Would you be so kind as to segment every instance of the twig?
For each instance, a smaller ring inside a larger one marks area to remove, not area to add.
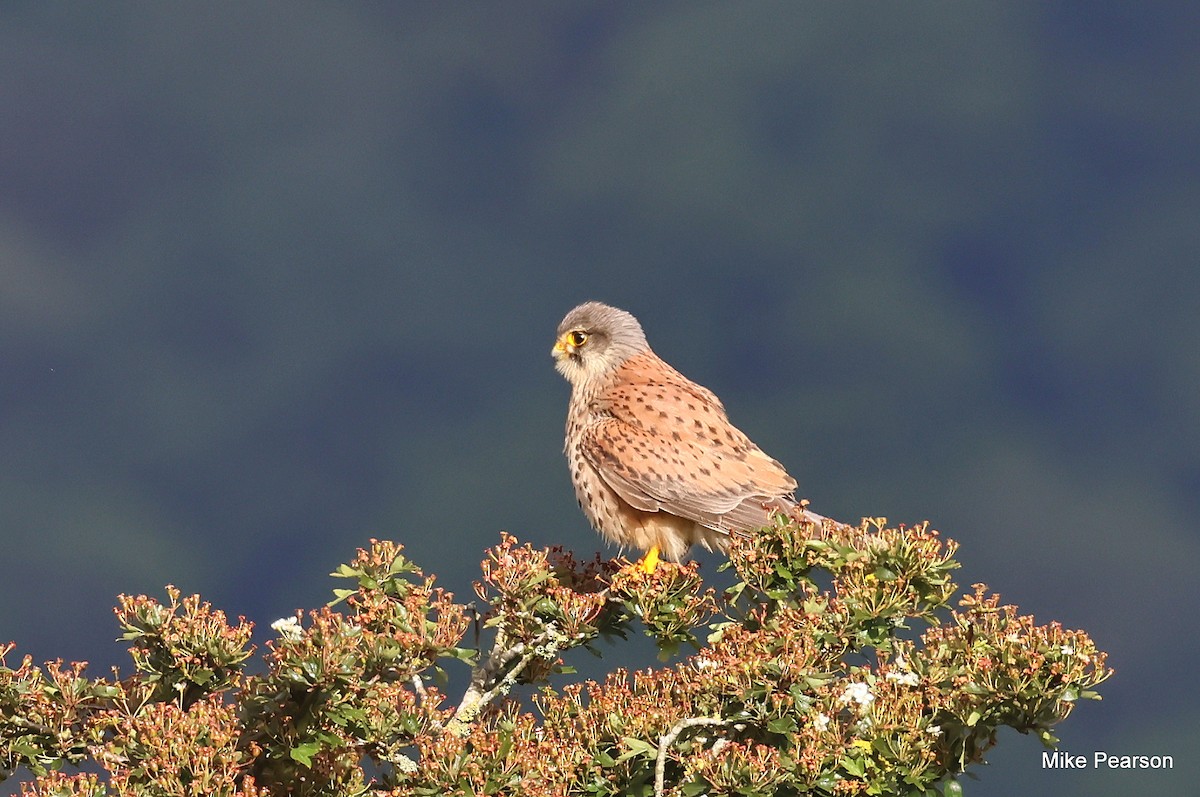
[[[694,717],[680,721],[665,734],[660,739],[655,767],[655,780],[654,797],[662,797],[665,789],[665,769],[667,756],[669,749],[676,741],[682,732],[689,728],[699,726],[727,726],[728,721],[719,717]]]
[[[428,699],[426,688],[425,690],[423,679],[419,672],[412,676],[412,682],[414,690],[419,699],[419,704],[424,706]]]
[[[556,657],[562,643],[556,630],[551,623],[544,632],[528,642],[519,642],[507,648],[503,635],[499,635],[487,660],[473,670],[470,685],[464,695],[454,715],[447,724],[447,730],[464,737],[483,709],[500,695],[508,692],[525,669],[535,658]]]

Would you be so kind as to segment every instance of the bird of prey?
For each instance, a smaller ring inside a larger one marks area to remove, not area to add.
[[[564,448],[578,503],[595,529],[609,541],[646,551],[641,568],[652,573],[660,557],[678,561],[693,544],[724,550],[731,534],[744,534],[769,525],[775,511],[821,523],[824,519],[798,504],[793,494],[797,484],[780,463],[766,454],[728,420],[722,403],[712,392],[688,379],[653,352],[636,317],[626,311],[597,302],[587,302],[572,309],[560,323],[552,353],[558,370],[571,384]]]

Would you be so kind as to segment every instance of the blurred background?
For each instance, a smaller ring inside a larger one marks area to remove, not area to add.
[[[1118,674],[1059,728],[1063,750],[1175,755],[1174,772],[1042,771],[1037,740],[1005,736],[968,794],[1120,795],[1157,789],[1185,793],[1199,775],[1195,686],[1200,494],[1200,22],[1193,4],[388,3],[96,4],[9,2],[0,13],[0,638],[35,656],[127,665],[111,610],[118,592],[161,595],[168,582],[256,621],[261,644],[273,619],[330,599],[330,571],[373,536],[402,540],[415,560],[464,598],[502,528],[538,545],[561,543],[586,555],[604,546],[577,510],[560,450],[568,389],[548,356],[557,322],[578,301],[598,298],[635,312],[659,354],[722,397],[734,422],[789,467],[817,511],[846,520],[877,514],[905,524],[926,519],[961,544],[961,584],[984,581],[1027,612],[1091,632]]]

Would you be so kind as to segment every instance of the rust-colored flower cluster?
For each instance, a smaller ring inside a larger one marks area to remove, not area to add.
[[[730,794],[881,794],[926,792],[980,760],[1003,725],[1055,742],[1050,730],[1112,673],[1086,633],[1036,623],[978,585],[951,611],[955,545],[924,526],[891,529],[878,519],[851,526],[781,520],[759,534],[735,540],[729,557],[737,579],[721,596],[705,586],[696,565],[661,564],[649,575],[625,560],[579,560],[561,548],[538,550],[507,535],[486,554],[477,591],[488,645],[478,651],[459,647],[473,615],[411,563],[397,544],[377,541],[333,574],[353,584],[335,592],[339,604],[276,621],[261,672],[247,674],[251,627],[169,587],[167,603],[122,596],[118,612],[137,672],[124,680],[88,679],[83,664],[7,667],[0,648],[0,776],[23,766],[37,778],[21,786],[23,796],[216,795],[227,797],[484,794],[541,797]],[[619,666],[601,681],[566,682],[568,651],[581,646],[603,654],[599,639],[625,636],[639,624],[672,661],[633,673]],[[469,680],[455,704],[430,682],[454,659],[471,665]],[[92,759],[108,774],[66,775],[59,769]],[[897,632],[915,620],[928,626],[918,640]]]
[[[620,601],[625,615],[638,618],[663,651],[668,654],[676,651],[681,643],[695,644],[694,630],[709,620],[717,610],[715,590],[704,587],[697,563],[692,562],[679,565],[658,567],[651,574],[638,567],[622,567],[613,574],[611,580],[611,597]]]
[[[605,610],[608,606],[608,577],[614,568],[598,558],[587,562],[578,562],[573,555],[559,547],[538,551],[528,544],[521,545],[512,535],[502,532],[500,544],[488,550],[482,565],[482,578],[473,585],[480,600],[490,607],[485,620],[487,627],[496,628],[503,641],[546,641],[553,638],[570,645],[588,643],[599,634]]]
[[[65,666],[61,660],[49,662],[42,668],[34,666],[29,656],[24,656],[19,667],[10,669],[5,659],[15,646],[0,644],[0,777],[8,777],[20,764],[35,771],[51,768],[63,761],[74,764],[85,760],[89,753],[88,742],[89,722],[94,712],[105,706],[108,699],[119,692],[119,687],[83,676],[87,662],[75,662]]]
[[[210,694],[185,709],[175,702],[151,702],[137,707],[129,706],[108,712],[97,719],[96,728],[105,740],[98,748],[97,758],[110,774],[111,787],[118,794],[151,794],[179,797],[201,794],[217,797],[265,797],[268,792],[255,786],[253,776],[244,776],[245,765],[256,750],[239,745],[242,729],[235,706],[223,703],[219,694]]]
[[[166,606],[146,596],[131,597],[120,594],[115,614],[124,632],[123,638],[130,643],[130,652],[137,670],[142,673],[152,675],[156,688],[154,699],[161,700],[182,696],[185,705],[205,693],[222,690],[237,684],[241,664],[253,654],[249,645],[254,625],[241,618],[236,626],[231,627],[224,612],[214,608],[197,595],[183,597],[177,588],[169,584],[166,588],[169,602]]]
[[[972,592],[961,599],[962,610],[953,611],[949,622],[930,629],[922,635],[923,649],[917,662],[923,677],[935,687],[934,703],[951,753],[964,765],[978,761],[994,741],[987,729],[1000,724],[1036,732],[1048,746],[1058,743],[1050,728],[1068,717],[1080,699],[1099,699],[1094,687],[1110,676],[1105,653],[1098,651],[1086,632],[1065,629],[1058,623],[1037,626],[1032,616],[1019,614],[1016,606],[1000,604],[999,595],[988,594],[985,584],[974,584]]]

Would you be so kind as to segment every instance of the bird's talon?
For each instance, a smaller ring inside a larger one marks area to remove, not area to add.
[[[657,564],[659,560],[659,549],[656,545],[649,549],[640,563],[640,568],[644,573],[649,574],[655,572]]]

